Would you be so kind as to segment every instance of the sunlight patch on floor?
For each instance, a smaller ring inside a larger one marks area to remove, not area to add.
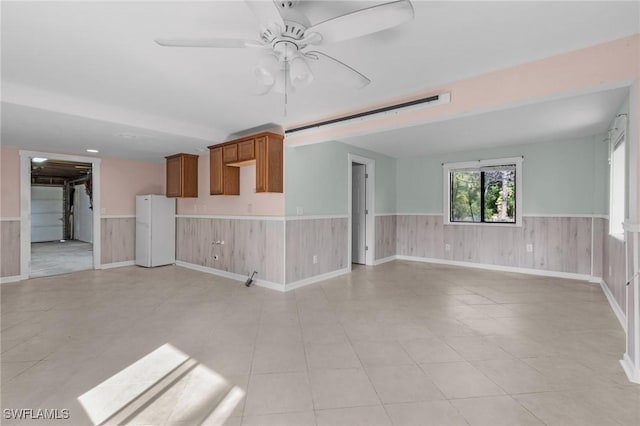
[[[167,422],[191,424],[223,424],[244,397],[245,391],[229,383],[224,377],[167,343],[119,372],[79,397],[78,400],[94,425],[129,424],[163,424]]]

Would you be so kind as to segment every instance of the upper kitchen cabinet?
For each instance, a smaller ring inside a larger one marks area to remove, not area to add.
[[[239,167],[256,164],[256,192],[261,193],[267,192],[276,193],[283,193],[283,136],[268,131],[209,147],[211,162],[211,194],[239,195]],[[230,169],[236,168],[235,173]]]
[[[180,153],[166,157],[166,197],[198,197],[198,155]]]

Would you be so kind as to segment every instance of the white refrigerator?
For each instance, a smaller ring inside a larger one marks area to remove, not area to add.
[[[152,267],[171,264],[175,263],[175,223],[176,203],[174,198],[168,198],[162,195],[138,195],[136,199],[136,247],[135,262],[137,266]]]

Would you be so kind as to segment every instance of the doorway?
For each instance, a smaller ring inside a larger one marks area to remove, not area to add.
[[[349,153],[348,163],[349,167],[348,173],[349,217],[349,255],[348,264],[374,265],[375,251],[374,243],[375,239],[374,200],[375,176],[374,178],[375,164],[374,160]]]
[[[91,163],[50,159],[43,157],[33,157],[31,161],[31,186],[30,190],[31,202],[31,259],[30,278],[54,275],[83,270],[93,269],[93,244],[92,167]]]
[[[77,156],[20,150],[20,188],[21,210],[20,249],[20,275],[22,280],[83,270],[100,268],[100,158]]]
[[[352,214],[351,218],[352,224],[352,263],[359,264],[366,264],[366,252],[368,248],[366,245],[366,216],[367,212],[366,205],[366,186],[367,178],[366,165],[354,162],[352,165]]]

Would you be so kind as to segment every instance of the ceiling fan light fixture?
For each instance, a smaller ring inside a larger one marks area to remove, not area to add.
[[[301,56],[296,56],[289,62],[289,66],[291,83],[294,87],[298,88],[302,88],[307,86],[313,82],[314,78],[313,74],[305,59]]]
[[[294,93],[296,88],[292,83],[291,78],[287,78],[289,73],[288,66],[289,65],[285,62],[280,70],[277,74],[275,79],[275,83],[273,87],[273,92],[281,94],[290,93]]]
[[[279,66],[278,59],[273,55],[268,55],[261,59],[261,60],[256,66],[253,71],[254,76],[259,83],[264,86],[269,87],[274,85],[276,81],[276,77],[279,72]]]

